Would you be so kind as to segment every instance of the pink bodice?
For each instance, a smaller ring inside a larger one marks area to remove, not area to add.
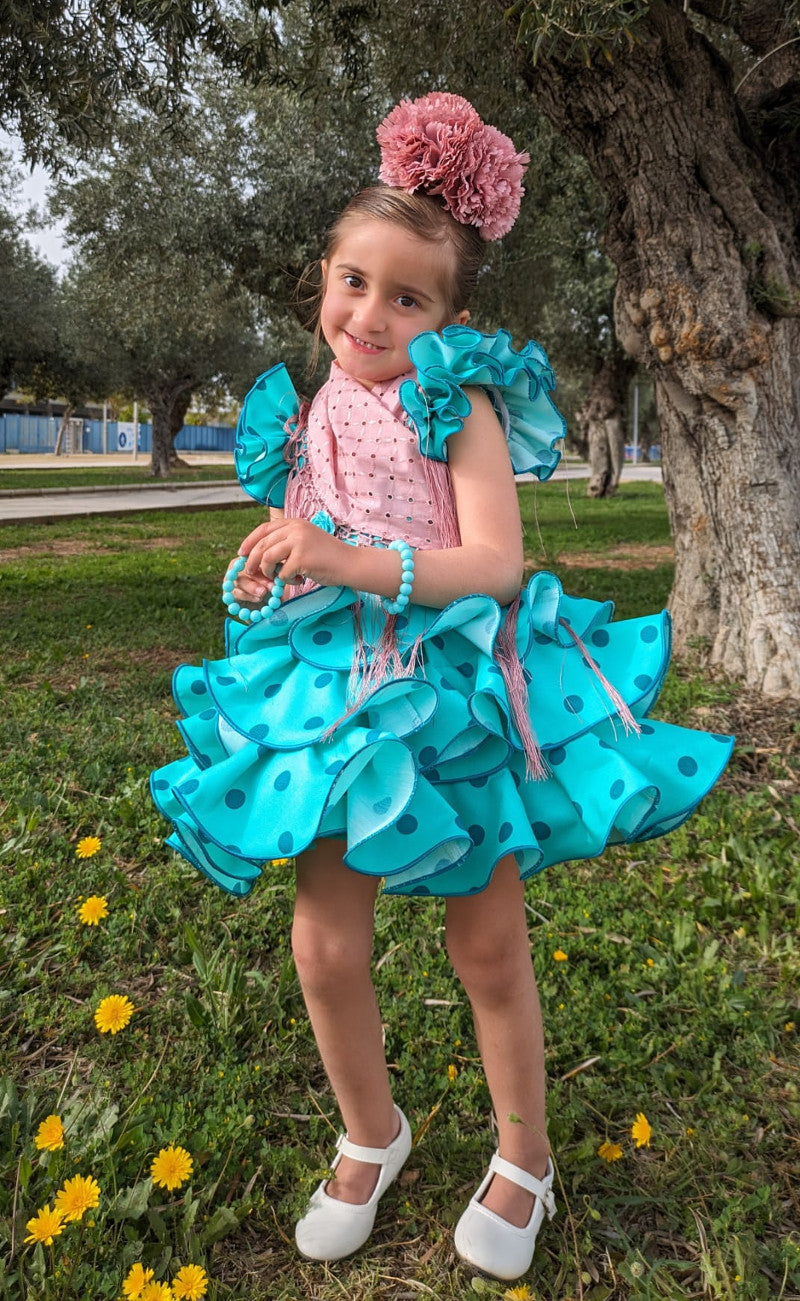
[[[297,442],[298,457],[288,479],[285,508],[287,516],[310,518],[322,509],[332,518],[337,535],[367,544],[403,539],[415,548],[436,549],[459,545],[457,518],[447,464],[422,456],[416,432],[408,423],[399,398],[399,387],[406,374],[368,390],[350,377],[334,361],[329,380],[317,394],[309,409],[305,434]]]

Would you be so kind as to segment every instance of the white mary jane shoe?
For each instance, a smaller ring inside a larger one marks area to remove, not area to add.
[[[327,1177],[313,1192],[306,1214],[296,1223],[295,1236],[297,1248],[303,1256],[312,1260],[333,1261],[346,1257],[359,1249],[368,1239],[372,1231],[380,1198],[397,1176],[410,1153],[412,1142],[410,1127],[403,1113],[395,1106],[400,1125],[396,1138],[385,1148],[368,1148],[353,1143],[343,1134],[337,1141],[337,1154],[330,1169],[334,1172],[342,1157],[347,1156],[355,1160],[380,1166],[377,1182],[370,1199],[364,1204],[353,1204],[331,1197],[326,1191]]]
[[[489,1171],[462,1215],[455,1229],[454,1244],[459,1257],[479,1271],[505,1281],[516,1280],[528,1271],[532,1261],[537,1235],[546,1213],[551,1220],[557,1211],[552,1188],[554,1169],[550,1160],[542,1181],[495,1154],[490,1163]],[[481,1200],[495,1175],[500,1175],[534,1195],[535,1200],[530,1219],[524,1227],[514,1226],[484,1206]]]

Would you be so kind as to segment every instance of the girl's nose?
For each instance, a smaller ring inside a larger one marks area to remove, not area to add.
[[[383,304],[379,296],[375,294],[370,294],[359,300],[354,314],[354,318],[363,330],[371,332],[381,332],[385,327],[385,313]]]

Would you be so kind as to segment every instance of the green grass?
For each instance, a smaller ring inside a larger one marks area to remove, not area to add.
[[[467,1006],[444,955],[440,902],[383,898],[377,912],[378,985],[397,1096],[421,1136],[400,1184],[383,1201],[373,1242],[354,1259],[326,1269],[298,1259],[291,1244],[292,1222],[329,1161],[338,1118],[318,1060],[290,957],[292,872],[271,866],[250,899],[239,903],[217,891],[163,847],[164,826],[148,800],[148,772],[181,753],[168,682],[176,662],[221,655],[220,575],[259,510],[166,513],[4,528],[0,609],[5,635],[0,814],[0,1300],[118,1298],[125,1270],[140,1259],[167,1278],[187,1259],[202,1263],[212,1279],[209,1297],[314,1301],[504,1296],[505,1287],[472,1277],[453,1257],[451,1229],[492,1151],[487,1098]],[[668,838],[551,870],[528,887],[530,934],[545,1014],[550,1127],[559,1173],[559,1216],[542,1234],[529,1285],[538,1301],[668,1301],[699,1296],[736,1301],[787,1300],[800,1294],[800,1242],[796,1180],[800,1126],[798,1016],[800,889],[797,709],[757,712],[731,684],[695,664],[672,670],[657,710],[663,718],[718,730],[739,722],[742,741],[727,776],[688,825]],[[614,597],[622,618],[656,606],[667,596],[671,568],[658,549],[669,544],[661,489],[633,484],[612,502],[593,502],[570,490],[579,528],[572,525],[563,485],[521,491],[528,520],[534,499],[547,556],[529,523],[530,562],[556,565],[569,591]],[[96,1176],[103,1195],[92,1220],[69,1226],[50,1248],[23,1246],[26,1220],[75,1172]],[[174,1140],[193,1154],[193,1179],[172,1193],[150,1187],[149,1167],[159,1148]],[[137,1009],[128,1028],[113,1037],[96,1033],[92,1012],[106,993],[126,993]],[[53,1111],[68,1123],[66,1148],[48,1157],[32,1145],[38,1124]],[[97,927],[81,926],[76,909],[82,897],[108,897],[110,916]],[[644,1111],[654,1129],[650,1148],[635,1149],[629,1126]],[[635,550],[639,568],[595,563],[622,546]],[[75,845],[86,834],[102,838],[100,853],[81,861]],[[623,1159],[607,1165],[596,1152],[606,1138],[623,1146]]]
[[[79,466],[69,464],[61,468],[46,469],[4,468],[0,458],[0,491],[50,489],[152,484],[162,482],[153,478],[149,471],[149,461],[139,465]],[[192,466],[187,469],[175,470],[169,477],[168,483],[189,483],[236,478],[232,457],[229,462]]]

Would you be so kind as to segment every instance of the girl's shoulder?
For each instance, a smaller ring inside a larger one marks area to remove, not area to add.
[[[234,461],[239,481],[246,492],[264,505],[283,507],[289,467],[286,451],[287,444],[297,433],[302,404],[284,363],[280,363],[259,375],[244,399],[237,426],[234,450]]]
[[[409,344],[409,354],[417,375],[400,386],[400,402],[417,431],[422,454],[439,461],[447,460],[447,438],[461,429],[473,406],[465,389],[476,386],[488,394],[505,433],[515,474],[531,473],[542,482],[551,476],[562,454],[554,446],[566,434],[566,423],[550,396],[556,387],[555,376],[543,348],[532,340],[519,350],[513,347],[510,334],[504,330],[485,335],[467,326],[450,325],[440,333],[430,331],[417,335]]]

